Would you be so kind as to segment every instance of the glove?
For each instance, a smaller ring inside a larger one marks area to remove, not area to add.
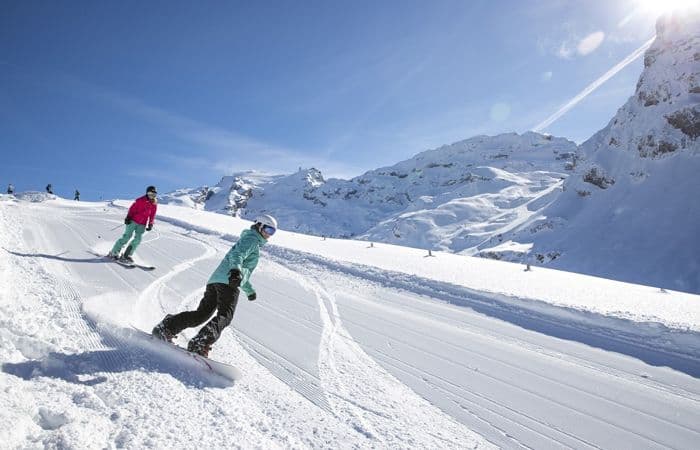
[[[153,229],[153,225],[151,224],[150,224],[146,227],[146,231],[151,231]]]
[[[256,300],[257,297],[255,292],[251,294],[247,297],[249,301],[253,301]]]
[[[229,286],[235,289],[235,288],[239,287],[242,280],[242,276],[241,272],[237,269],[232,269],[229,273]]]
[[[125,224],[128,225],[132,222],[132,219],[130,217],[126,217],[124,221]]]

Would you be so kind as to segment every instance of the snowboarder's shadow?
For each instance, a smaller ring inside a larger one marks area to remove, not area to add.
[[[70,383],[88,386],[94,386],[108,381],[110,374],[135,371],[148,372],[158,372],[170,375],[189,387],[198,388],[216,387],[223,388],[232,385],[224,380],[192,372],[162,358],[132,348],[128,351],[117,349],[96,350],[73,354],[53,352],[40,359],[26,361],[18,363],[3,363],[1,367],[2,372],[16,376],[28,381],[41,377],[49,377],[63,380]]]
[[[13,255],[21,257],[35,257],[56,260],[66,262],[91,263],[106,263],[111,261],[101,258],[97,257],[83,258],[72,258],[60,256],[69,252],[64,252],[54,255],[42,253],[24,253],[12,251],[7,249],[3,247],[5,251]]]
[[[103,359],[110,350],[104,350],[73,354],[68,354],[53,352],[41,359],[15,363],[2,363],[3,372],[22,378],[28,381],[40,377],[58,378],[71,383],[92,386],[99,384],[107,380],[107,376],[95,374],[104,370],[97,369]]]

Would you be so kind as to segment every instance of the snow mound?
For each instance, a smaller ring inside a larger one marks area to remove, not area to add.
[[[38,203],[56,199],[57,197],[56,195],[38,191],[28,191],[15,194],[16,198],[20,200],[29,202]]]

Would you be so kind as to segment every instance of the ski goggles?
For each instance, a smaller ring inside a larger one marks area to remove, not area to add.
[[[268,235],[271,236],[275,234],[276,230],[274,227],[267,225],[263,225],[262,229],[261,230]]]
[[[151,192],[147,192],[147,196],[150,198],[156,198],[157,194],[156,192],[150,191]]]

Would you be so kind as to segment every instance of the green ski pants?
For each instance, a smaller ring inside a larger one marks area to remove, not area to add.
[[[131,251],[128,256],[131,256],[136,249],[140,243],[143,235],[145,231],[145,225],[141,225],[136,223],[132,221],[131,223],[127,225],[124,233],[121,238],[117,241],[112,249],[112,254],[118,255],[121,251],[123,247],[127,244],[134,234],[133,239],[130,244]]]

